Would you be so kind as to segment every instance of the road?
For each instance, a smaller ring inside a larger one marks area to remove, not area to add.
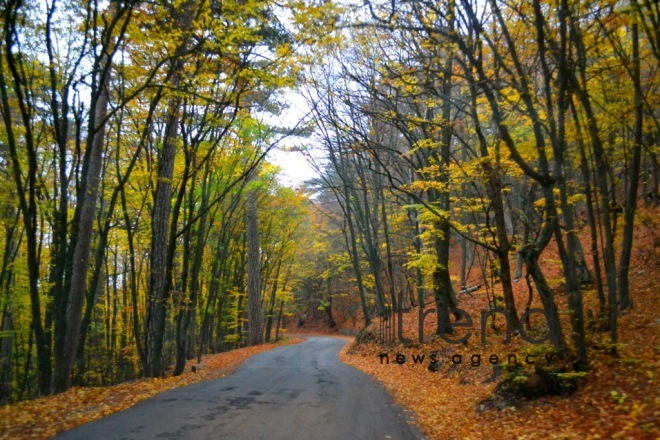
[[[338,360],[337,354],[347,341],[339,338],[325,337],[310,337],[304,343],[280,347],[257,355],[248,360],[231,375],[220,379],[201,382],[159,394],[126,410],[60,434],[56,439],[156,439],[160,438],[183,439],[319,439],[418,439],[422,437],[417,430],[408,425],[405,415],[382,386],[368,376]]]

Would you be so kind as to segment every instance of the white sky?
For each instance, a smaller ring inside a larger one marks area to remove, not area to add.
[[[269,151],[268,161],[282,168],[282,172],[280,178],[280,182],[285,185],[291,187],[298,187],[305,181],[318,176],[316,172],[310,167],[305,157],[300,152],[294,151],[285,151],[278,148]]]
[[[294,148],[290,151],[291,147],[301,146],[313,141],[312,140],[293,136],[282,141],[280,145],[269,152],[267,160],[283,169],[279,180],[283,184],[290,187],[298,187],[307,180],[318,177],[317,173],[314,170],[309,164],[305,156]],[[304,98],[298,93],[294,91],[290,91],[284,94],[283,99],[288,102],[289,107],[276,117],[280,121],[270,121],[275,125],[279,125],[292,128],[309,113],[309,108]]]

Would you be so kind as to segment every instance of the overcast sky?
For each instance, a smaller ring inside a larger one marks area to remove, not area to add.
[[[313,169],[309,165],[306,159],[301,153],[294,151],[290,151],[284,152],[279,149],[273,149],[269,154],[269,161],[274,164],[280,166],[282,170],[281,182],[288,186],[295,187],[299,186],[305,181],[317,176]]]

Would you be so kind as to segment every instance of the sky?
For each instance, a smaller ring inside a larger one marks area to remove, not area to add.
[[[316,173],[309,164],[304,156],[300,152],[294,151],[283,151],[279,148],[275,148],[269,152],[268,161],[282,168],[282,172],[280,178],[280,182],[285,185],[292,187],[299,187],[303,182],[312,178],[317,177]]]
[[[280,182],[285,185],[291,187],[298,187],[307,180],[309,180],[318,176],[313,167],[308,162],[306,157],[294,147],[310,143],[312,139],[293,136],[282,141],[280,145],[270,151],[267,158],[269,162],[281,167],[282,170],[280,178]],[[284,93],[282,100],[288,104],[288,108],[284,109],[280,115],[272,117],[265,116],[265,120],[276,126],[292,127],[305,118],[309,113],[309,106],[301,94],[292,90]]]

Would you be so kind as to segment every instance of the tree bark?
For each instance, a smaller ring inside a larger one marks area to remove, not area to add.
[[[249,188],[246,201],[246,233],[247,255],[248,321],[248,332],[247,345],[251,346],[263,343],[263,325],[261,305],[260,252],[259,232],[257,202],[257,197],[258,193],[256,188]]]
[[[149,289],[147,301],[145,356],[144,372],[148,377],[161,377],[164,373],[162,354],[166,314],[170,291],[171,275],[168,271],[171,250],[170,245],[171,240],[170,231],[172,192],[172,183],[182,99],[176,94],[169,98],[166,119],[165,133],[158,159],[157,181],[152,214],[152,232],[151,236]],[[177,92],[183,76],[184,63],[182,59],[190,38],[187,34],[191,28],[194,15],[195,0],[187,0],[175,19],[177,28],[184,34],[172,61],[170,85]]]
[[[632,28],[633,74],[635,119],[632,162],[628,171],[630,178],[624,216],[625,222],[623,236],[622,251],[620,257],[618,279],[619,307],[623,310],[629,310],[633,305],[629,290],[629,271],[632,252],[634,229],[634,221],[637,202],[637,194],[639,183],[643,137],[643,92],[641,86],[641,73],[639,47],[638,24],[633,22]]]

